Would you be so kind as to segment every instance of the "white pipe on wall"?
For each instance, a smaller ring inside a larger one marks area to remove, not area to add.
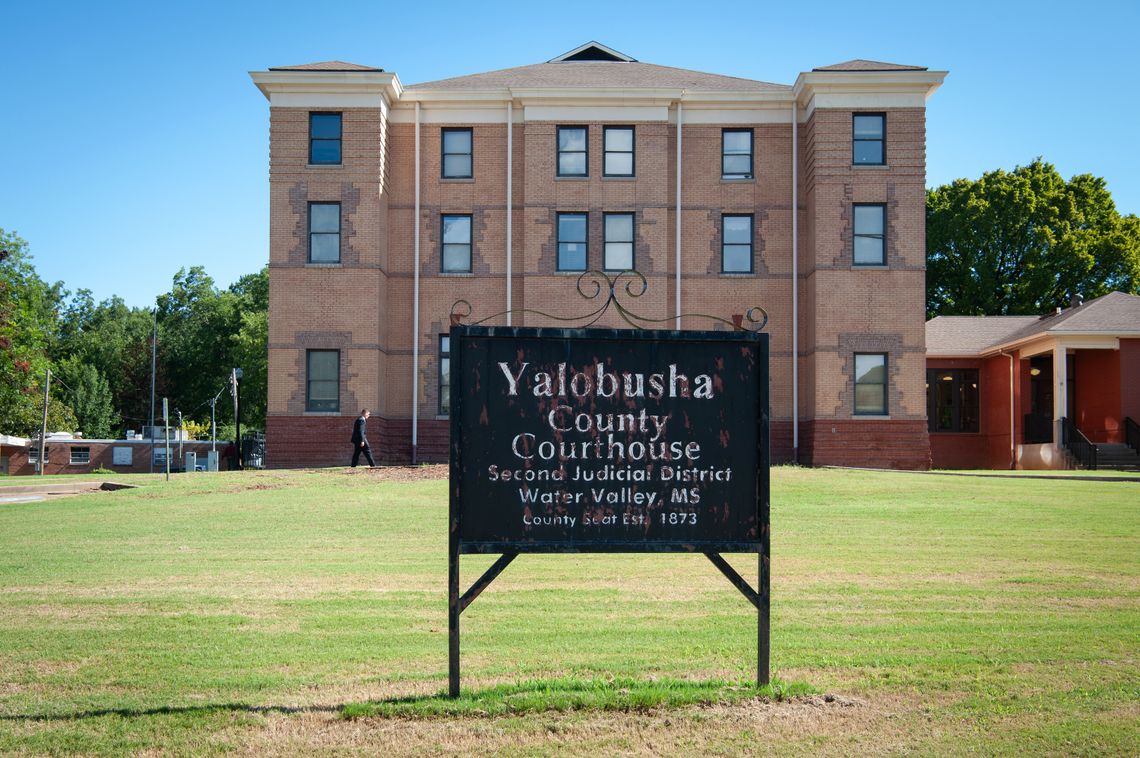
[[[413,464],[417,462],[418,424],[419,315],[420,299],[420,259],[421,255],[420,242],[421,163],[420,126],[421,111],[420,102],[415,102],[414,153],[415,167],[414,234],[414,266],[412,350],[413,354],[412,379],[412,421],[411,440]]]
[[[682,274],[681,270],[682,260],[681,250],[682,246],[681,232],[682,228],[682,139],[683,107],[679,99],[677,105],[676,167],[676,213],[675,250],[675,328],[681,330],[681,288]]]
[[[799,434],[798,393],[798,318],[799,314],[798,303],[798,109],[797,104],[793,101],[791,114],[792,132],[791,154],[792,206],[791,210],[792,250],[792,405],[793,427],[793,461],[798,463]]]
[[[1002,350],[998,354],[1005,355],[1009,358],[1009,394],[1010,416],[1009,422],[1010,426],[1010,470],[1016,469],[1015,419],[1015,381],[1014,358],[1012,353],[1007,354]]]
[[[512,326],[512,222],[513,200],[513,99],[508,99],[506,106],[506,128],[507,132],[506,143],[506,245],[506,322],[507,326]]]

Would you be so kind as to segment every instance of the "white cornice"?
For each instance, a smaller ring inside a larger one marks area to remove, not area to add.
[[[939,87],[949,72],[943,71],[893,71],[871,72],[837,71],[813,71],[800,73],[793,87],[794,96],[801,105],[808,106],[816,95],[825,94],[851,95],[856,94],[882,95],[889,94],[921,94],[924,102]]]
[[[249,75],[257,87],[272,104],[274,95],[290,95],[296,101],[297,96],[316,95],[380,96],[389,106],[399,100],[404,92],[398,77],[394,72],[360,71],[333,72],[327,71],[252,71]]]

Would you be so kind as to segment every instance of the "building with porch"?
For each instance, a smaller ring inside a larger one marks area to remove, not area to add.
[[[1140,468],[1140,321],[1140,297],[1117,291],[1088,302],[1074,301],[1072,307],[1042,316],[937,317],[926,323],[928,428],[934,468],[1048,469],[1071,468]]]

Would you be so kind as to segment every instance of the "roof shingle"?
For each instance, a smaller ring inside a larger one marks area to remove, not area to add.
[[[530,88],[558,87],[573,88],[680,88],[711,91],[739,92],[788,91],[791,86],[638,62],[624,62],[573,61],[553,63],[541,63],[410,85],[407,89],[449,91],[492,89],[511,87]]]
[[[830,71],[872,72],[895,71],[926,71],[927,67],[923,67],[860,59],[854,59],[844,62],[815,68],[812,70],[817,72]]]
[[[382,72],[383,68],[378,68],[340,61],[325,61],[291,66],[269,67],[269,71],[331,71],[335,72],[352,71],[361,71]]]

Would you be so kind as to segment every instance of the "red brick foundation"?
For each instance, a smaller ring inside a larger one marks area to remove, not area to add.
[[[341,416],[272,416],[266,419],[266,462],[268,468],[285,468],[345,466],[350,465],[353,452],[351,437],[355,417]],[[412,462],[410,419],[387,419],[372,415],[368,422],[368,438],[375,462],[386,464],[407,464]],[[447,420],[429,419],[420,421],[416,462],[446,462],[448,458],[449,424]]]
[[[848,420],[814,420],[804,422],[801,426],[800,463],[816,466],[827,465],[914,470],[928,470],[931,466],[930,444],[926,421]]]

